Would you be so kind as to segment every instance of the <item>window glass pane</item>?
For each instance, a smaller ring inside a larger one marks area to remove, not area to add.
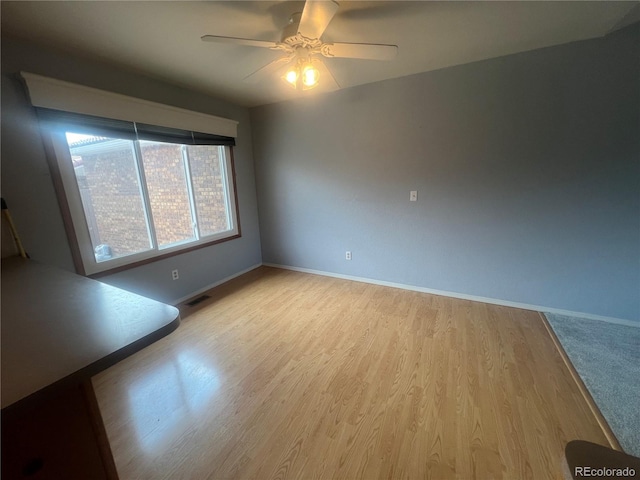
[[[196,239],[192,214],[192,210],[186,177],[183,153],[184,146],[175,144],[144,141],[140,141],[140,146],[150,204],[156,236],[159,248],[165,248]]]
[[[96,260],[100,262],[148,250],[153,246],[150,239],[135,160],[133,141],[86,135],[68,132],[66,136],[83,207]]]
[[[201,236],[210,235],[231,229],[228,207],[227,190],[225,186],[224,168],[225,162],[225,148],[217,146],[187,146],[189,162],[199,230]]]

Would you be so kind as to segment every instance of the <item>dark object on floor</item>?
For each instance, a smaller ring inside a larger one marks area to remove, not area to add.
[[[564,479],[569,480],[576,480],[582,478],[604,479],[621,478],[640,479],[640,458],[635,457],[591,442],[580,440],[573,440],[566,445],[563,469]]]

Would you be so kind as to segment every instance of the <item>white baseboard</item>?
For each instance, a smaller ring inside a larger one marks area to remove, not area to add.
[[[640,322],[630,320],[591,314],[583,312],[571,311],[498,299],[439,290],[367,278],[305,268],[269,263],[263,263],[264,266],[277,268],[325,276],[372,284],[431,294],[503,306],[573,317],[577,317],[640,328]]]
[[[262,266],[262,263],[257,263],[245,269],[230,276],[224,278],[216,282],[206,286],[198,290],[178,299],[168,303],[172,305],[177,305],[185,301],[201,294],[207,291],[231,280],[235,278],[251,271]]]

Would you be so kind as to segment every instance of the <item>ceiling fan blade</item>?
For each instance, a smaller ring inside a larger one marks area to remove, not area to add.
[[[280,69],[285,67],[292,59],[291,57],[282,57],[262,67],[256,71],[252,73],[243,79],[244,82],[251,83],[256,83],[268,76],[276,72]]]
[[[336,80],[327,66],[323,62],[318,59],[312,63],[318,69],[319,75],[319,83],[323,91],[332,91],[337,90],[341,88],[339,84]]]
[[[239,45],[256,47],[271,48],[276,48],[277,44],[274,42],[251,39],[211,35],[205,35],[201,37],[201,40],[206,42],[229,43]]]
[[[311,39],[319,39],[338,10],[339,6],[334,0],[307,0],[304,7],[298,29],[298,34]]]
[[[398,49],[397,45],[370,44],[350,43],[328,43],[323,45],[322,54],[327,57],[348,58],[379,60],[392,60],[396,57]]]

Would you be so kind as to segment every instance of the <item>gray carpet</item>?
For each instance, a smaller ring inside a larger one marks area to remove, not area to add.
[[[640,322],[638,328],[599,321],[544,313],[570,359],[623,448],[629,454],[640,457]]]

